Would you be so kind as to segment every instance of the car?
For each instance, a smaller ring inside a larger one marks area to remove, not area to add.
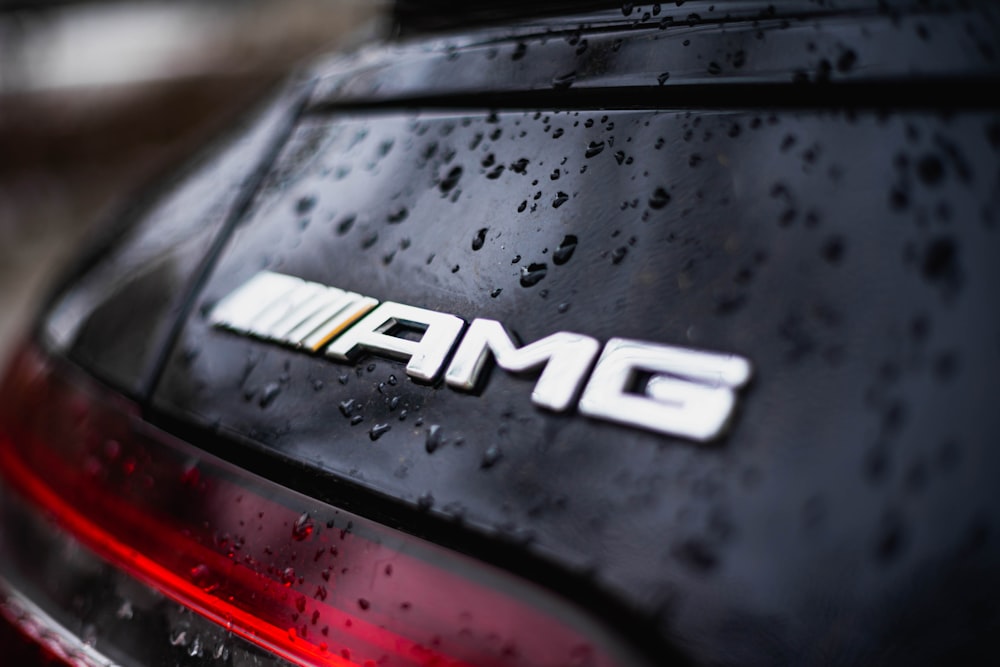
[[[66,273],[7,369],[0,396],[0,613],[9,660],[80,665],[882,665],[993,664],[1000,616],[1000,458],[998,265],[1000,117],[992,92],[1000,81],[1000,16],[993,3],[878,2],[468,3],[398,0],[386,39],[320,61],[115,218]]]

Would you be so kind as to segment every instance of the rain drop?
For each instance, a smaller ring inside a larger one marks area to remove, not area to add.
[[[588,147],[585,153],[585,158],[590,158],[594,157],[599,154],[604,150],[605,146],[605,142],[601,141],[596,142],[591,142]]]
[[[443,193],[448,193],[456,187],[462,175],[463,171],[461,166],[454,166],[439,184],[439,187]]]
[[[562,265],[569,261],[575,251],[578,241],[576,235],[566,235],[553,254],[553,262],[557,265]]]
[[[478,251],[483,247],[488,229],[489,228],[480,228],[477,232],[472,241],[471,247],[473,251]]]
[[[316,203],[316,198],[313,196],[303,196],[297,201],[295,209],[299,215],[304,215],[313,209]]]
[[[259,400],[259,404],[263,409],[269,406],[281,392],[281,386],[277,383],[270,383],[264,387]]]
[[[533,263],[526,267],[521,267],[520,274],[520,283],[522,287],[529,287],[533,286],[542,280],[545,276],[547,272],[547,265],[544,263]]]
[[[510,169],[516,173],[521,174],[526,174],[526,169],[529,164],[529,160],[526,158],[521,158],[516,161],[510,165]]]
[[[408,208],[400,206],[390,211],[387,217],[387,221],[391,224],[397,224],[405,220],[408,215]]]
[[[314,528],[314,524],[308,513],[302,513],[294,523],[292,527],[292,536],[297,541],[302,541],[308,538],[313,532]]]
[[[575,81],[577,76],[575,71],[570,72],[553,78],[552,83],[553,88],[560,90],[569,88]]]
[[[484,469],[488,469],[495,465],[502,457],[502,453],[498,446],[492,445],[484,453],[481,462],[480,467]]]
[[[658,210],[663,208],[670,202],[671,198],[670,194],[662,187],[659,187],[655,189],[653,194],[648,201],[650,208]]]

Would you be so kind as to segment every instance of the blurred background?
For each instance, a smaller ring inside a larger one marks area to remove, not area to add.
[[[95,224],[145,182],[191,155],[202,143],[318,54],[355,45],[382,32],[384,3],[361,0],[288,0],[142,1],[0,0],[0,367],[56,273]]]

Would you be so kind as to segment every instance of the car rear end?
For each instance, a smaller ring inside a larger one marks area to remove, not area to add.
[[[2,391],[0,566],[6,634],[56,664],[544,665],[985,663],[997,624],[998,416],[991,403],[1000,369],[1000,321],[996,309],[1000,119],[987,91],[997,86],[998,13],[992,5],[685,3],[663,5],[470,7],[446,12],[435,4],[399,3],[396,38],[319,63],[116,219],[113,231],[69,270],[8,370]],[[463,346],[484,330],[493,338],[462,374]]]

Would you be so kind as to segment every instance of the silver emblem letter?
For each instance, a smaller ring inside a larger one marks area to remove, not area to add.
[[[219,303],[212,312],[211,320],[216,326],[297,348],[306,348],[315,352],[377,305],[377,301],[368,297],[277,273],[262,271]]]
[[[518,349],[503,325],[495,320],[475,319],[470,326],[447,371],[445,379],[450,386],[468,391],[474,388],[492,352],[499,367],[510,372],[522,372],[545,364],[544,369],[532,393],[532,401],[537,405],[560,412],[569,407],[583,379],[599,349],[599,343],[593,338],[573,333],[559,332]]]
[[[616,338],[608,341],[579,403],[580,412],[589,416],[646,428],[663,433],[707,442],[721,434],[735,404],[735,389],[745,384],[751,376],[751,366],[747,360],[734,355],[718,354]],[[634,387],[643,374],[652,375],[645,387]]]
[[[464,325],[464,321],[455,316],[392,302],[385,302],[332,342],[325,353],[335,359],[343,361],[350,360],[363,350],[399,359],[408,359],[406,373],[415,379],[431,382],[436,378]],[[392,335],[400,328],[424,332],[419,340],[410,340]]]

